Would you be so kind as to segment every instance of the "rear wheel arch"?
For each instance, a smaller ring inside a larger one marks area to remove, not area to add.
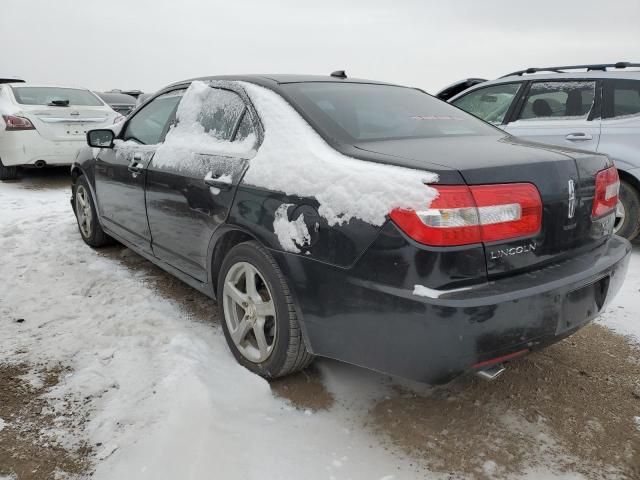
[[[216,231],[210,243],[210,261],[208,262],[210,266],[209,277],[209,281],[216,300],[218,296],[217,288],[219,272],[225,257],[232,248],[241,243],[257,239],[255,237],[243,230],[236,228],[226,228],[220,232]]]
[[[617,234],[626,238],[629,240],[633,240],[639,236],[640,232],[640,181],[632,175],[622,170],[618,170],[619,177],[621,181],[621,187],[620,191],[621,205],[623,207],[624,215],[621,219],[616,219]]]
[[[631,174],[625,171],[618,168],[618,171],[620,179],[626,182],[632,186],[633,186],[636,191],[640,193],[640,181],[638,178]]]

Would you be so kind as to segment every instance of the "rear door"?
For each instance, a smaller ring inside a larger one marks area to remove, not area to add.
[[[501,127],[513,135],[537,142],[596,151],[600,137],[601,125],[599,107],[600,103],[599,99],[601,90],[598,80],[548,80],[532,81],[528,86],[523,98],[513,115],[513,120]]]
[[[83,141],[88,130],[107,126],[112,124],[116,115],[103,101],[90,91],[82,89],[51,87],[23,86],[12,86],[11,90],[16,101],[20,106],[23,115],[31,120],[40,135],[46,139],[53,141]]]
[[[201,83],[198,90],[188,90],[177,112],[175,125],[169,133],[164,145],[157,152],[148,169],[146,198],[147,212],[153,243],[154,255],[183,272],[201,281],[207,281],[207,255],[210,240],[216,228],[226,220],[239,182],[247,166],[247,162],[255,153],[255,146],[257,141],[255,115],[242,98],[240,92],[225,88],[208,87],[203,91]]]
[[[603,87],[602,122],[601,140],[597,151],[607,154],[616,161],[619,168],[625,170],[640,168],[640,80],[626,79],[605,79]]]
[[[147,253],[151,253],[151,236],[147,220],[144,189],[147,172],[147,166],[166,133],[170,119],[185,89],[178,89],[159,96],[142,108],[124,125],[122,133],[112,149],[102,149],[97,156],[95,169],[96,191],[101,218],[107,228],[125,240]]]

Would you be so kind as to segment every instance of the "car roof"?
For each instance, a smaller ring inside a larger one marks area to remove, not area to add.
[[[11,82],[13,83],[7,83],[6,85],[18,87],[28,87],[51,88],[64,88],[69,89],[86,90],[90,90],[84,87],[71,86],[67,85],[42,84],[35,84],[23,82],[21,83]]]
[[[352,78],[344,78],[327,75],[280,74],[244,74],[242,75],[204,76],[185,80],[173,83],[168,87],[187,83],[193,81],[213,81],[218,80],[225,81],[244,81],[258,84],[266,86],[274,86],[291,83],[331,82],[332,83],[350,83],[371,84],[395,86],[403,86],[390,83],[372,80]]]
[[[516,75],[511,75],[499,78],[486,83],[500,83],[527,80],[565,79],[591,79],[607,78],[630,79],[640,79],[640,70],[627,70],[623,71],[597,71],[548,73],[539,73]]]
[[[607,78],[640,80],[640,70],[626,70],[622,71],[595,71],[573,72],[547,73],[539,73],[512,75],[502,77],[480,83],[462,91],[451,98],[448,101],[454,100],[468,93],[485,87],[507,83],[547,80],[587,80],[592,79],[594,80]]]

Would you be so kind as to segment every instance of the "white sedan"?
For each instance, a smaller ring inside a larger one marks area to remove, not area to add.
[[[87,89],[36,85],[25,83],[8,83],[0,85],[0,180],[16,178],[18,166],[70,165],[74,160],[78,149],[86,145],[86,130],[109,126],[120,116],[96,95]]]

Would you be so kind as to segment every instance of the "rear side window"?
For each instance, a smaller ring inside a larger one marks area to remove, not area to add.
[[[542,81],[532,83],[523,107],[517,120],[571,119],[586,119],[591,111],[594,102],[596,85],[596,81],[575,81],[557,82]]]
[[[18,103],[26,105],[41,105],[64,106],[65,104],[71,106],[104,106],[98,97],[88,90],[67,88],[49,87],[24,87],[11,87],[15,98]]]
[[[240,123],[237,131],[233,141],[242,141],[246,139],[251,135],[256,135],[254,126],[251,120],[250,114],[245,110],[243,117]]]
[[[504,84],[496,85],[475,90],[459,98],[451,103],[471,114],[485,121],[495,124],[501,124],[514,98],[521,87],[521,83]]]
[[[245,106],[243,100],[235,93],[231,91],[217,88],[210,88],[208,93],[202,101],[201,107],[197,119],[198,123],[204,127],[204,131],[210,135],[220,140],[231,140],[236,125],[244,111]]]
[[[124,140],[133,140],[146,145],[151,145],[159,143],[166,126],[185,90],[178,90],[161,95],[145,106],[128,122],[124,136]]]
[[[315,127],[329,137],[342,139],[346,143],[365,141],[410,138],[422,138],[465,135],[499,135],[498,131],[466,113],[455,108],[416,89],[386,85],[355,83],[307,82],[286,84],[282,86],[294,102],[309,118]]]
[[[603,118],[614,118],[619,117],[632,116],[640,114],[640,81],[636,80],[605,80],[603,96]]]

